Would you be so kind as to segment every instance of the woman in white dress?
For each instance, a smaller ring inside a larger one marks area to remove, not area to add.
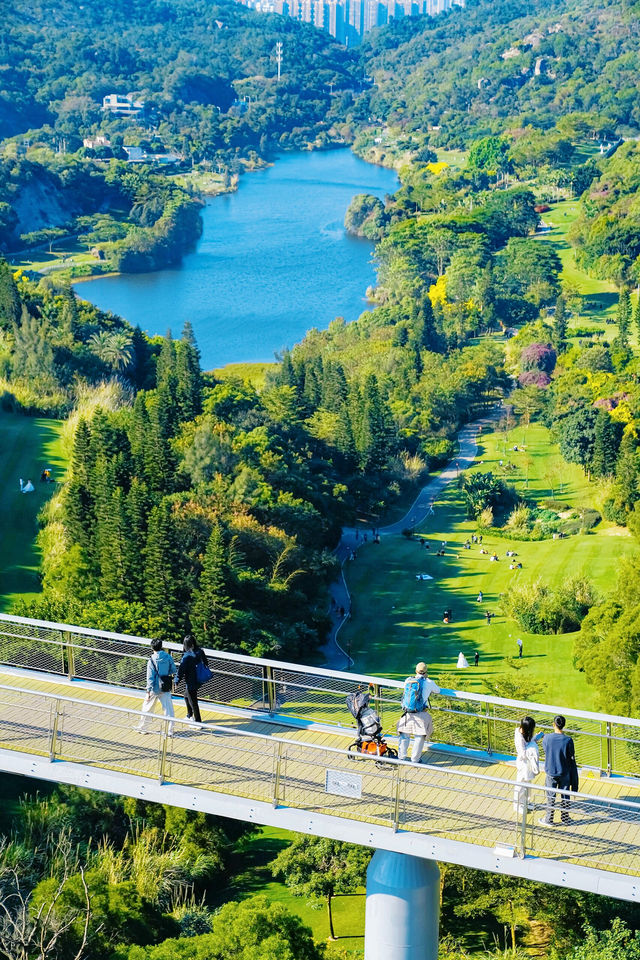
[[[539,751],[537,741],[544,735],[540,733],[534,738],[535,721],[531,716],[524,716],[516,728],[514,734],[516,758],[516,779],[518,783],[531,783],[539,771]],[[514,791],[513,804],[515,812],[521,816],[529,791],[524,787],[515,786]],[[529,798],[527,810],[533,809],[533,802]]]

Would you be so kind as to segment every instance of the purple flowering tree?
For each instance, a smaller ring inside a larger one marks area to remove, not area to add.
[[[552,372],[556,364],[557,355],[555,349],[548,343],[533,343],[523,349],[520,359],[520,366],[523,373],[530,371],[542,371],[548,374]]]

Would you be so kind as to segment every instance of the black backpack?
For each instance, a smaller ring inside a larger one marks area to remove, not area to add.
[[[172,673],[164,674],[160,674],[156,662],[152,660],[152,664],[159,679],[160,683],[161,692],[165,693],[173,691],[173,679],[174,675]]]

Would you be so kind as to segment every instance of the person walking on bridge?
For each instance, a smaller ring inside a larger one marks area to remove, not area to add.
[[[430,741],[433,728],[433,721],[429,711],[429,698],[431,694],[440,694],[440,689],[432,680],[427,677],[427,665],[423,662],[419,662],[415,669],[415,676],[407,678],[404,685],[402,700],[403,713],[397,725],[398,739],[398,759],[406,760],[411,737],[413,737],[413,743],[411,755],[411,762],[416,764],[420,762],[425,741]]]
[[[176,665],[171,655],[162,649],[162,641],[154,638],[151,642],[152,653],[147,663],[146,674],[146,695],[142,705],[142,716],[139,724],[135,729],[141,734],[147,734],[150,716],[154,709],[156,702],[159,702],[165,716],[173,718],[174,714],[172,699],[173,684],[176,673]],[[171,722],[168,727],[168,735],[173,736],[173,726]]]
[[[196,728],[200,728],[202,724],[197,692],[199,687],[198,676],[198,663],[204,663],[205,667],[207,663],[205,654],[190,634],[184,637],[183,645],[184,651],[178,670],[176,684],[181,683],[184,679],[185,687],[184,698],[187,711],[187,721],[195,724]]]

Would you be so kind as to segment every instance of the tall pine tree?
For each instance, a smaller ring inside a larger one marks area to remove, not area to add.
[[[360,458],[360,465],[363,470],[370,467],[381,469],[385,464],[391,449],[393,437],[393,427],[388,409],[380,393],[377,379],[374,374],[369,374],[365,381],[363,391],[363,409],[360,435],[357,441],[357,445]]]
[[[166,422],[170,424],[172,433],[176,431],[179,412],[177,396],[178,386],[176,345],[172,338],[171,332],[169,329],[163,340],[160,353],[157,359],[156,372],[156,386],[158,393],[162,395],[163,415]]]
[[[323,368],[322,397],[322,406],[327,410],[334,412],[338,412],[345,406],[348,396],[348,392],[347,383],[343,368],[338,362],[327,361]]]
[[[183,624],[180,609],[178,590],[179,564],[180,556],[177,545],[170,505],[165,498],[158,506],[153,508],[150,515],[145,553],[145,596],[147,612],[151,615],[159,617],[166,626],[165,635],[175,637]]]
[[[133,477],[127,497],[126,507],[129,530],[129,541],[127,546],[128,560],[131,582],[131,596],[133,600],[143,600],[145,592],[144,587],[144,560],[150,503],[148,490],[146,484],[137,477]]]
[[[221,525],[215,522],[207,545],[198,587],[194,594],[191,615],[192,629],[199,644],[223,650],[229,645],[230,631],[234,618],[233,604],[228,594],[227,586],[228,570],[228,556]]]
[[[0,258],[0,328],[7,330],[11,330],[13,325],[20,321],[22,310],[21,302],[17,287],[10,267],[6,260]]]
[[[200,414],[202,410],[202,386],[199,351],[197,347],[191,323],[186,320],[181,340],[176,346],[176,395],[178,410],[181,420],[190,421]]]
[[[132,558],[130,550],[131,532],[125,495],[122,488],[118,486],[113,492],[108,502],[108,521],[100,523],[100,554],[99,558],[101,595],[105,598],[130,601],[136,599],[132,575]]]
[[[631,301],[628,289],[624,288],[619,295],[616,319],[618,326],[618,332],[616,340],[622,348],[628,348],[631,324]]]
[[[92,468],[90,448],[91,444],[91,433],[87,422],[81,417],[78,422],[76,429],[71,460],[70,480],[66,488],[63,503],[64,522],[72,542],[77,543],[87,554],[91,552],[95,524],[94,503],[90,488]]]
[[[637,339],[640,344],[640,292],[637,297],[636,303],[634,311],[633,320],[634,325]]]
[[[613,421],[608,413],[604,410],[599,410],[595,423],[594,442],[591,469],[595,477],[606,477],[611,476],[615,473],[620,441],[621,425]]]
[[[145,392],[139,392],[136,397],[133,409],[133,414],[129,430],[129,435],[133,464],[134,475],[141,479],[145,477],[147,462],[147,453],[151,440],[150,436],[151,430]]]
[[[138,324],[134,329],[131,341],[131,362],[129,368],[129,376],[137,390],[148,389],[153,386],[153,382],[151,378],[153,369],[150,362],[151,358],[150,344]]]

